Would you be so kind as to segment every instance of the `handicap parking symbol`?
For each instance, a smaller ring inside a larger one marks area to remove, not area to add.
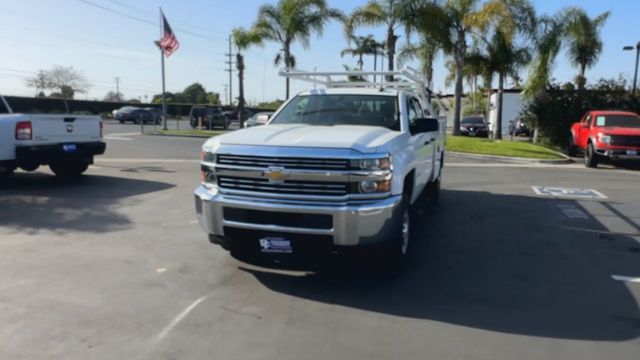
[[[607,196],[601,193],[594,189],[574,188],[557,187],[539,186],[532,186],[533,191],[538,195],[543,196],[569,198],[592,199],[607,199]]]

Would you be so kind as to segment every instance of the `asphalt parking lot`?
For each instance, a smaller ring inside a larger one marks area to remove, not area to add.
[[[640,171],[614,168],[586,169],[582,164],[546,165],[483,161],[463,156],[448,156],[440,205],[422,208],[408,269],[400,276],[385,276],[361,258],[335,258],[320,271],[292,271],[243,263],[217,247],[210,245],[195,220],[192,192],[198,181],[198,152],[203,139],[138,136],[130,125],[107,124],[107,151],[81,180],[69,183],[56,180],[46,168],[36,173],[16,173],[0,187],[0,359],[205,359],[637,359],[640,349]],[[593,189],[604,198],[589,198],[578,192],[556,196],[537,192],[531,187]]]

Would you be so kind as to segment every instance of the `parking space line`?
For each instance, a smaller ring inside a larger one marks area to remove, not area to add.
[[[174,318],[172,320],[155,338],[155,342],[161,341],[173,328],[197,306],[209,296],[209,295],[200,298],[196,300],[190,305],[186,308]]]
[[[640,277],[631,277],[619,275],[611,275],[611,276],[614,280],[626,282],[636,283],[640,283]]]

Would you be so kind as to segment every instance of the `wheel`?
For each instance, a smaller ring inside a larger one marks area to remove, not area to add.
[[[60,162],[52,162],[49,166],[53,173],[60,178],[67,179],[71,179],[79,177],[83,173],[88,169],[89,164],[85,162],[76,160],[70,160],[72,161]]]
[[[587,147],[587,151],[585,153],[585,166],[591,168],[597,168],[599,161],[599,156],[595,151],[595,149],[592,143],[590,142]]]
[[[567,155],[571,157],[573,157],[577,155],[577,150],[574,144],[573,136],[570,136],[567,151]]]
[[[384,255],[388,260],[388,265],[391,272],[401,272],[405,267],[410,248],[411,232],[411,210],[409,204],[409,197],[405,195],[398,209],[398,215],[401,217],[398,226],[396,234],[386,245],[386,250]]]

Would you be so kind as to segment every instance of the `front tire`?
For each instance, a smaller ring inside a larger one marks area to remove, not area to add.
[[[398,208],[398,215],[401,217],[396,234],[386,246],[386,250],[384,255],[388,260],[389,270],[392,272],[401,272],[405,267],[409,253],[411,241],[411,210],[409,204],[409,198],[405,196]]]
[[[68,161],[64,162],[52,162],[49,166],[53,173],[58,177],[64,179],[73,179],[78,177],[84,173],[88,168],[89,164],[81,161]]]
[[[595,149],[592,143],[588,143],[587,149],[585,153],[585,166],[589,168],[597,168],[599,161],[599,156],[595,151]]]

